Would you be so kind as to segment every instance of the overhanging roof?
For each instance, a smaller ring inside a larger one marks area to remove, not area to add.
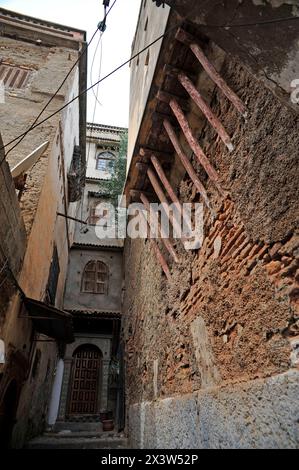
[[[70,343],[74,342],[74,336],[72,314],[63,311],[39,301],[25,297],[24,304],[28,314],[28,317],[32,319],[33,325],[38,332],[55,339],[66,343]]]
[[[67,310],[75,317],[91,318],[89,317],[100,319],[120,319],[121,317],[121,312],[119,311],[109,311],[89,310]]]

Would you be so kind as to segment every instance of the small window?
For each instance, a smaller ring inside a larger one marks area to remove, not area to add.
[[[145,23],[144,31],[147,31],[148,27],[148,16]]]
[[[108,268],[106,264],[101,261],[96,261],[94,260],[87,263],[85,267],[83,275],[81,288],[81,292],[87,293],[100,294],[106,294],[107,296],[108,290]]]
[[[113,173],[114,169],[115,160],[115,156],[110,152],[102,152],[97,156],[96,163],[96,169],[104,172]]]
[[[25,88],[30,76],[31,72],[30,70],[20,67],[15,66],[13,65],[0,63],[0,79],[4,84],[5,88],[12,89],[12,88],[19,89]]]

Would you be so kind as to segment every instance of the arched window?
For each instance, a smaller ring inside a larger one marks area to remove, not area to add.
[[[97,156],[96,161],[96,169],[102,171],[112,173],[114,169],[115,160],[115,156],[111,152],[107,151],[106,152],[102,152]]]
[[[92,260],[94,261],[89,261],[85,267],[82,279],[81,291],[86,293],[103,294],[108,294],[108,268],[106,264],[101,261]]]

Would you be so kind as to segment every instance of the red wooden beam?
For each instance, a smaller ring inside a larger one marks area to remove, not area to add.
[[[172,126],[168,120],[164,120],[163,124],[166,131],[169,137],[169,138],[172,143],[177,154],[196,188],[203,198],[208,208],[211,209],[210,202],[205,188],[198,177],[191,163],[186,155],[183,150],[181,146],[174,130]]]
[[[166,176],[164,171],[159,161],[154,154],[153,156],[152,154],[151,160],[160,179],[164,187],[170,198],[177,208],[177,209],[181,215],[182,214],[183,218],[184,218],[185,226],[191,229],[189,221],[185,219],[182,206],[178,198],[169,181]]]
[[[177,205],[177,207],[181,209],[182,208],[179,200],[176,194],[167,178],[163,169],[159,161],[156,157],[155,155],[151,155],[151,160],[160,179],[173,203]]]
[[[143,214],[141,210],[141,213],[143,217],[147,222],[151,234],[151,238],[150,241],[156,256],[157,260],[161,266],[165,275],[166,275],[167,279],[170,280],[171,276],[169,268],[167,263],[157,243],[154,238],[154,234],[150,225],[144,214]]]
[[[217,85],[227,97],[230,101],[243,116],[246,117],[248,113],[245,106],[241,100],[233,90],[229,87],[221,76],[207,58],[194,37],[188,33],[186,33],[183,29],[179,28],[176,34],[176,39],[188,46],[194,54],[205,70],[210,77]]]
[[[224,127],[218,118],[214,113],[208,104],[204,100],[199,92],[189,78],[184,74],[179,74],[178,77],[179,81],[189,94],[190,96],[205,116],[229,150],[231,152],[234,148],[229,135],[227,133]]]
[[[180,224],[177,220],[175,216],[171,218],[170,217],[170,209],[167,198],[166,197],[153,171],[149,168],[147,172],[147,174],[152,185],[159,199],[163,206],[164,210],[165,213],[169,221],[172,225],[174,229],[178,234],[182,232]]]
[[[186,139],[197,158],[200,164],[202,165],[209,177],[213,182],[221,195],[224,195],[224,191],[221,188],[218,175],[216,171],[213,167],[204,153],[196,138],[193,133],[187,119],[184,114],[182,110],[176,100],[171,100],[169,104],[173,112],[177,119]]]
[[[158,226],[159,234],[163,243],[165,247],[176,263],[180,262],[173,246],[173,245],[167,236],[166,236],[159,220],[158,221]],[[151,218],[152,214],[152,210],[150,206],[150,203],[145,194],[141,193],[140,198]]]

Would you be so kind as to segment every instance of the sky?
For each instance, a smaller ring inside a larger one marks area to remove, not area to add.
[[[96,82],[99,77],[103,77],[129,58],[131,53],[131,46],[135,32],[141,0],[117,0],[107,18],[107,28],[97,49],[99,33],[95,37],[89,48],[88,59],[88,84]],[[0,6],[7,9],[42,19],[81,29],[87,31],[87,41],[89,41],[96,29],[98,24],[103,18],[104,9],[102,0],[0,0]],[[99,85],[98,92],[98,101],[96,101],[92,91],[88,91],[87,121],[92,122],[95,115],[94,122],[124,127],[128,127],[130,70],[128,65]],[[110,0],[110,7],[114,1]],[[100,59],[102,54],[102,62]]]

